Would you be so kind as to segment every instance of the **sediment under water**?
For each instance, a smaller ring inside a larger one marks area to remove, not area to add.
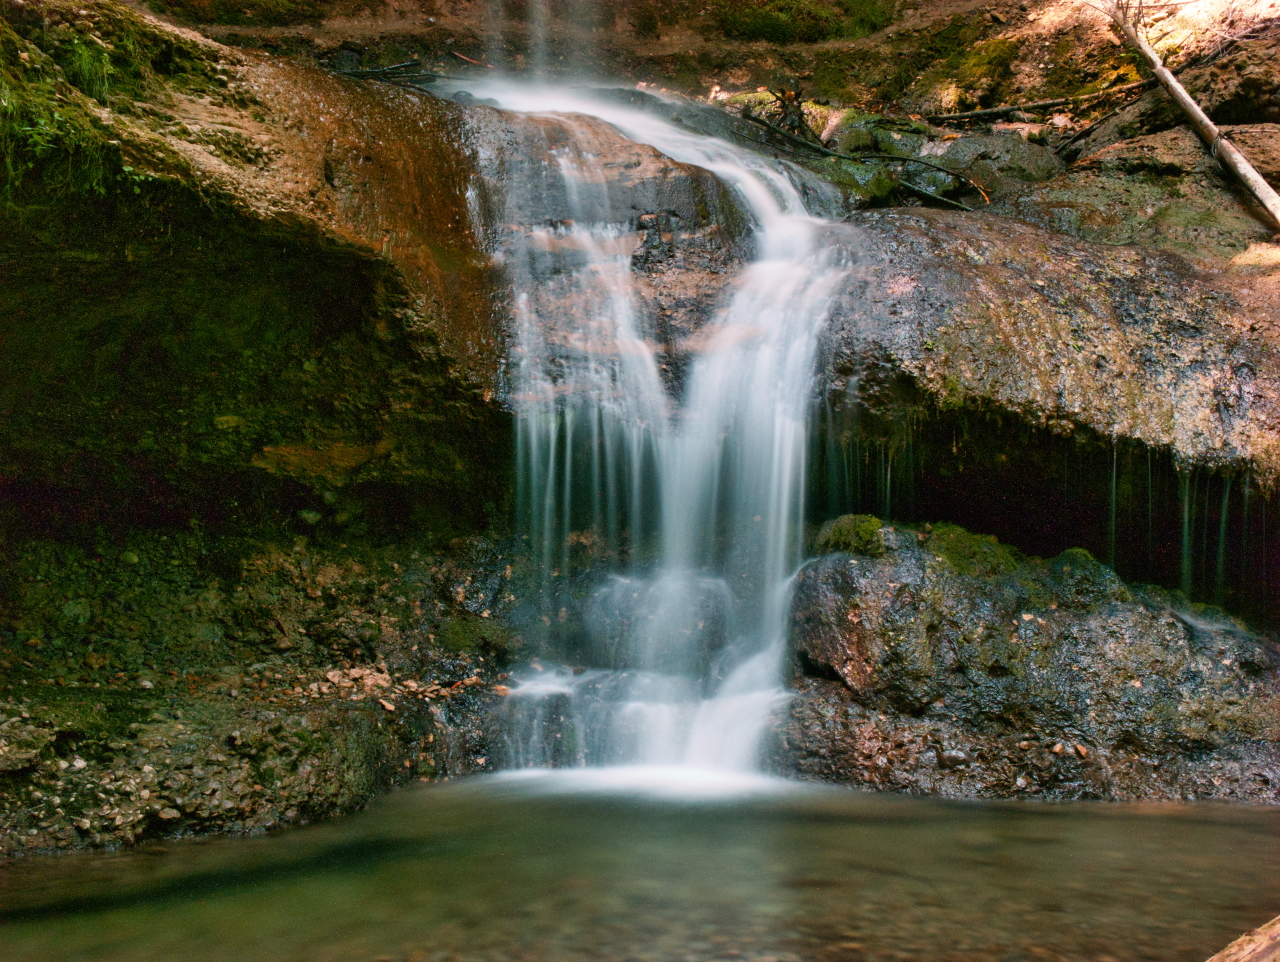
[[[1280,812],[1207,806],[963,804],[856,793],[746,776],[700,774],[686,770],[631,769],[629,778],[594,771],[512,774],[399,793],[360,816],[267,839],[173,843],[134,852],[19,862],[0,881],[0,942],[5,960],[348,962],[647,960],[929,960],[935,962],[1053,959],[1063,962],[1198,962],[1273,914],[1280,895]]]

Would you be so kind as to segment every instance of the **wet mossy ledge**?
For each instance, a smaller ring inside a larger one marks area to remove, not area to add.
[[[232,84],[218,48],[183,37],[110,2],[82,8],[55,3],[10,3],[0,29],[6,166],[0,199],[0,310],[6,318],[0,400],[6,431],[0,462],[5,527],[58,531],[81,525],[258,525],[302,534],[325,525],[353,537],[408,528],[455,535],[477,530],[502,511],[509,458],[509,421],[441,341],[441,303],[456,294],[423,290],[422,255],[411,280],[381,251],[309,214],[303,197],[292,212],[249,195],[232,177],[254,164],[214,157],[229,173],[219,181],[200,169],[179,139],[154,133],[194,103],[266,123],[268,110],[243,81]],[[326,155],[324,176],[340,180],[342,157]],[[432,248],[438,260],[460,260],[446,249]]]
[[[807,504],[814,551],[855,550],[856,546],[875,543],[874,516],[909,525],[949,523],[998,538],[1008,549],[1048,558],[1070,549],[1085,549],[1130,582],[1155,584],[1179,593],[1185,605],[1208,604],[1248,620],[1257,629],[1274,630],[1280,622],[1276,588],[1280,578],[1280,539],[1275,536],[1276,499],[1274,490],[1244,468],[1188,464],[1170,450],[1079,428],[1067,433],[1033,425],[1018,416],[982,405],[940,408],[904,382],[894,402],[876,411],[860,405],[816,411]]]
[[[492,768],[488,716],[503,693],[503,666],[520,643],[498,624],[508,560],[502,545],[480,541],[439,551],[424,542],[375,547],[344,544],[317,547],[301,536],[291,546],[191,533],[135,532],[116,538],[104,532],[85,545],[42,539],[8,546],[0,570],[5,616],[0,626],[0,858],[54,850],[112,847],[156,838],[258,832],[355,810],[397,786],[447,779]]]

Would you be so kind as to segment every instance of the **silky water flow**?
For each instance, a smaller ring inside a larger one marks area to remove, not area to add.
[[[516,339],[511,371],[518,432],[519,517],[541,571],[546,620],[554,620],[574,541],[592,546],[600,557],[628,558],[591,587],[583,612],[585,670],[538,663],[514,683],[505,717],[507,767],[654,766],[751,771],[770,715],[787,702],[781,682],[790,576],[801,558],[805,462],[816,344],[845,267],[839,250],[819,244],[823,221],[810,215],[785,167],[716,139],[695,134],[648,113],[551,88],[524,90],[498,83],[477,91],[513,111],[532,112],[561,131],[550,161],[520,183],[507,183],[531,227],[514,227],[502,255],[514,289]],[[666,384],[633,280],[630,259],[638,238],[636,225],[616,218],[596,139],[601,122],[680,163],[701,167],[721,179],[751,222],[754,256],[731,281],[679,385]],[[548,221],[540,195],[558,197],[571,216]]]

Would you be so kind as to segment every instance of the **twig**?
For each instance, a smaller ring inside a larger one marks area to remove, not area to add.
[[[496,69],[493,65],[469,58],[455,51],[449,51],[452,55],[461,60],[470,64],[477,66],[485,67],[489,69]]]
[[[960,202],[939,195],[919,187],[907,181],[899,180],[898,185],[917,195],[928,198],[943,204],[968,212],[973,212],[974,208],[968,206]]]
[[[861,154],[855,155],[835,154],[836,156],[847,159],[860,160],[866,158],[887,160],[922,165],[951,175],[967,183],[979,192],[986,203],[990,203],[989,195],[983,187],[957,171],[917,158],[883,154]]]

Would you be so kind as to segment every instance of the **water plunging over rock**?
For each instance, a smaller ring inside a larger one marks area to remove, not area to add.
[[[782,167],[638,110],[549,90],[522,94],[500,87],[487,91],[511,108],[593,114],[661,155],[630,145],[621,149],[638,174],[617,172],[619,135],[596,120],[545,116],[510,122],[520,143],[540,142],[542,154],[505,170],[509,229],[500,250],[513,282],[514,355],[510,381],[518,422],[519,515],[540,568],[546,622],[566,620],[559,596],[570,573],[570,544],[599,538],[605,556],[622,558],[617,572],[589,585],[578,656],[592,671],[552,670],[516,686],[510,704],[509,760],[516,765],[639,762],[742,768],[754,765],[757,736],[783,695],[778,685],[788,576],[800,558],[806,428],[817,338],[849,260],[847,245],[822,243],[824,224],[807,215],[798,190]],[[631,264],[645,244],[635,229],[647,218],[662,244],[681,243],[657,221],[689,223],[707,215],[687,203],[695,190],[735,216],[742,228],[708,259],[701,322],[686,328],[679,346],[647,308]],[[723,273],[742,261],[737,249],[750,245],[755,256],[728,279]],[[687,209],[652,203],[672,194]]]

